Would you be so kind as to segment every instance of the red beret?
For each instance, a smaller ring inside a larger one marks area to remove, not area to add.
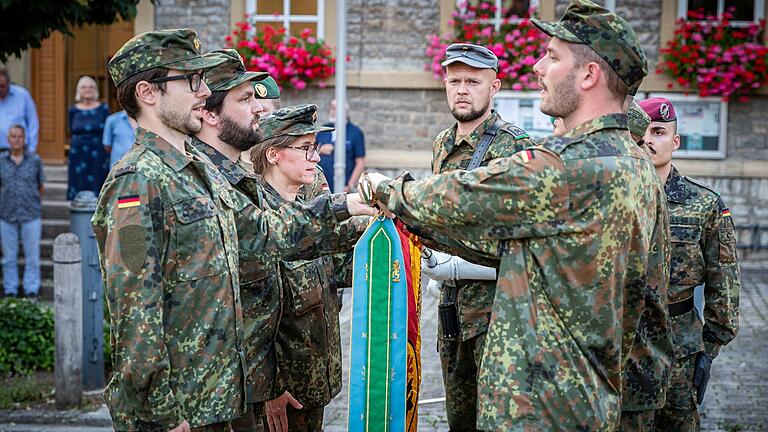
[[[658,97],[641,101],[637,104],[650,116],[651,121],[666,122],[677,120],[674,107],[668,99]]]

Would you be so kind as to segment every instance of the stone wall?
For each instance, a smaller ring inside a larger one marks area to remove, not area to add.
[[[768,110],[768,96],[754,96],[747,102],[733,102],[729,104],[726,155],[728,159],[735,159],[768,161],[768,118],[766,114]]]
[[[349,69],[371,69],[424,70],[427,60],[424,54],[426,46],[426,35],[440,33],[439,0],[348,0],[348,54],[350,58]]]
[[[161,29],[187,27],[195,29],[198,33],[202,50],[209,51],[223,47],[224,38],[230,31],[230,0],[163,0],[155,2],[155,29]]]

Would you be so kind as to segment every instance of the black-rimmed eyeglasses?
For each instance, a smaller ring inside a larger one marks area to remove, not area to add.
[[[319,144],[315,143],[314,143],[310,145],[305,145],[297,147],[292,147],[290,146],[284,147],[290,149],[299,150],[305,152],[305,156],[306,160],[311,160],[314,155],[314,153],[318,151]]]
[[[148,80],[149,83],[161,83],[171,81],[186,79],[189,85],[190,91],[195,92],[199,91],[205,74],[204,72],[193,72],[186,74],[169,76]]]

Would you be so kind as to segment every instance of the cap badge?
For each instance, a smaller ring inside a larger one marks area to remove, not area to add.
[[[258,82],[255,86],[255,90],[257,94],[260,98],[264,98],[267,94],[267,89],[265,85]]]
[[[664,103],[662,103],[659,108],[659,113],[663,120],[668,120],[669,116],[669,108],[668,104]]]
[[[314,124],[317,120],[317,112],[315,112],[317,111],[313,112],[312,117],[312,121]]]
[[[200,42],[198,38],[196,37],[193,42],[195,50],[199,50],[200,46]]]

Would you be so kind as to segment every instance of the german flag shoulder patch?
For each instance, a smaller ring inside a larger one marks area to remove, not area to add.
[[[123,196],[119,196],[117,200],[117,208],[120,209],[135,207],[141,205],[139,195],[125,195]]]

